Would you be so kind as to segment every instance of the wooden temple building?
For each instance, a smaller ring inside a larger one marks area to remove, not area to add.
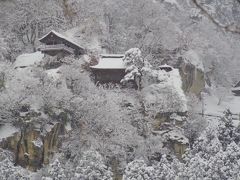
[[[165,64],[160,66],[159,67],[160,70],[165,70],[163,71],[169,72],[173,70],[173,67],[169,65]]]
[[[62,56],[69,55],[74,54],[72,55],[78,56],[84,54],[85,54],[85,49],[79,45],[71,39],[53,30],[51,31],[41,38],[38,40],[44,45],[42,45],[37,49],[40,51],[45,54],[52,56],[57,56],[55,55]]]
[[[233,94],[237,96],[240,96],[240,80],[232,89]]]
[[[120,54],[104,54],[106,55],[101,55],[99,61],[97,65],[93,66],[90,67],[94,75],[94,79],[95,83],[111,83],[109,82],[116,83],[120,83],[120,82],[123,78],[125,75],[125,70],[126,68],[124,63],[123,60],[124,55]]]
[[[124,55],[120,54],[102,54],[104,55],[100,55],[100,57],[98,61],[98,64],[93,66],[89,66],[94,76],[94,79],[95,83],[118,83],[122,80],[125,75],[125,70],[126,68],[124,63],[123,60]],[[71,39],[53,30],[51,31],[41,38],[39,40],[42,44],[38,49],[38,51],[40,51],[44,54],[46,54],[52,56],[57,56],[59,59],[68,55],[73,55],[78,56],[82,55],[86,53],[86,50]]]

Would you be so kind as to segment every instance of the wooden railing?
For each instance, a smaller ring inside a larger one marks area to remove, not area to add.
[[[74,49],[71,48],[63,44],[58,44],[54,45],[42,45],[38,47],[38,50],[43,51],[43,52],[46,51],[62,50],[66,51],[72,54],[74,54]]]

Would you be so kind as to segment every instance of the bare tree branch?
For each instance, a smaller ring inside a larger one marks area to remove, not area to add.
[[[225,30],[225,31],[237,34],[240,34],[240,27],[234,24],[226,25],[224,25],[219,22],[211,16],[207,10],[203,7],[202,7],[198,1],[199,0],[192,0],[192,1],[196,6],[196,7],[200,9],[205,16],[218,27]],[[236,0],[239,2],[240,4],[240,0]]]

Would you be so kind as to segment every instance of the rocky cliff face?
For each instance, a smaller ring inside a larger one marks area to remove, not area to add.
[[[182,87],[185,93],[192,93],[198,96],[200,95],[200,94],[203,90],[205,86],[204,73],[202,70],[198,69],[193,65],[192,64],[182,63],[179,69],[180,74],[182,78]]]
[[[15,164],[19,165],[32,171],[35,171],[41,168],[43,164],[48,164],[50,159],[57,150],[58,146],[59,146],[61,141],[59,136],[64,133],[65,129],[64,130],[64,125],[60,123],[53,124],[48,124],[46,128],[46,133],[32,125],[28,125],[19,132],[14,133],[13,135],[5,139],[0,143],[0,147],[14,152],[15,156]]]
[[[181,76],[182,80],[182,89],[183,89],[185,93],[192,93],[198,96],[200,96],[200,93],[204,90],[205,86],[205,82],[204,71],[202,63],[198,55],[195,51],[191,50],[189,50],[183,54],[183,57],[181,57],[178,59],[177,66],[179,68],[179,72]]]

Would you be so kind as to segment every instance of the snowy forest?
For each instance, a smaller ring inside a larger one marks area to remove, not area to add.
[[[0,0],[0,180],[240,180],[240,0]]]

